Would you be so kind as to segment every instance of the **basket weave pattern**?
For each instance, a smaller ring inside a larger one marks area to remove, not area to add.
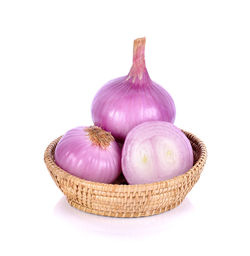
[[[45,152],[44,159],[47,167],[53,179],[62,192],[65,194],[70,205],[83,211],[100,215],[118,217],[133,217],[148,216],[164,212],[176,207],[182,202],[187,194],[198,180],[205,164],[207,156],[206,148],[203,142],[190,133],[184,131],[187,137],[190,141],[193,149],[194,159],[194,166],[186,173],[168,180],[149,184],[131,185],[107,184],[93,182],[78,178],[68,173],[55,164],[54,157],[54,152],[57,144],[61,137],[58,138],[51,143],[47,148]]]

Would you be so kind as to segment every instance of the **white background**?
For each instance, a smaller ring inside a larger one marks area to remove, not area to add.
[[[250,127],[249,123],[250,51],[250,1],[197,0],[185,1],[56,1],[52,0],[34,1],[0,1],[0,87],[1,131],[0,135],[1,179],[0,184],[1,206],[0,215],[1,255],[230,255],[249,255],[249,216],[250,174],[249,159]],[[157,216],[134,219],[117,219],[86,214],[70,207],[50,177],[43,161],[44,150],[51,141],[71,128],[81,125],[91,125],[90,105],[97,90],[109,80],[127,74],[132,62],[133,39],[146,35],[146,62],[151,78],[166,88],[175,100],[177,110],[176,125],[194,133],[206,143],[208,150],[208,160],[200,180],[181,205],[172,211]]]

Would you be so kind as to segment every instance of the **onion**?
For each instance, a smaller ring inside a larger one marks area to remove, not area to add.
[[[126,179],[129,184],[142,184],[156,182],[169,179],[182,174],[189,170],[193,164],[193,153],[191,145],[189,141],[183,132],[172,124],[167,122],[157,121],[153,121],[149,122],[146,122],[137,126],[130,131],[125,140],[122,152],[122,170]]]
[[[111,132],[114,137],[120,140],[124,140],[128,132],[137,125],[144,122],[153,120],[166,121],[173,123],[175,118],[175,106],[171,97],[167,91],[159,85],[152,81],[150,78],[145,65],[144,53],[145,45],[145,38],[141,38],[134,41],[133,65],[128,75],[112,80],[102,87],[96,95],[92,104],[92,117],[94,124],[101,127],[106,130]]]
[[[94,125],[89,127],[77,127],[67,132],[60,140],[55,150],[55,162],[63,169],[73,175],[90,181],[106,183],[112,183],[121,174],[121,150],[111,134]]]

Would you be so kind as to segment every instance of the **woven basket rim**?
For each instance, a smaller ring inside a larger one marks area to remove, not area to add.
[[[67,172],[61,168],[55,163],[54,158],[54,151],[58,142],[63,137],[61,136],[50,143],[47,147],[44,154],[44,160],[48,168],[49,164],[52,169],[57,172],[57,174],[68,180],[72,179],[80,184],[87,185],[91,187],[93,186],[101,188],[109,188],[112,190],[116,190],[116,188],[124,188],[121,190],[127,189],[131,191],[133,188],[137,190],[144,189],[148,187],[152,188],[153,186],[158,187],[167,183],[170,185],[176,182],[177,178],[178,180],[185,179],[186,175],[191,175],[192,172],[200,166],[204,166],[207,158],[207,150],[205,144],[196,136],[189,132],[182,130],[185,134],[189,140],[196,142],[200,148],[201,152],[196,162],[193,167],[183,174],[174,177],[170,179],[152,183],[140,184],[131,185],[127,184],[110,184],[90,181],[82,179]]]

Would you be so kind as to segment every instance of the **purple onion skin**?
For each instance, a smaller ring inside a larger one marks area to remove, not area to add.
[[[95,125],[99,126],[108,131],[116,138],[123,141],[130,130],[139,124],[148,121],[165,121],[174,123],[176,111],[173,99],[165,89],[151,80],[147,71],[144,58],[145,38],[135,40],[134,47],[134,54],[133,65],[128,75],[110,81],[99,90],[94,99],[92,105],[92,118]]]
[[[110,145],[105,149],[97,145],[94,145],[90,139],[87,132],[84,130],[89,127],[77,127],[67,132],[61,139],[57,145],[55,152],[55,160],[56,164],[66,171],[73,175],[78,177],[84,179],[91,181],[105,183],[111,183],[115,181],[121,172],[121,150],[117,143],[114,140],[110,142]]]
[[[191,145],[189,141],[183,132],[171,123],[159,121],[150,121],[139,125],[132,129],[126,137],[122,152],[122,171],[126,179],[129,184],[143,184],[156,182],[166,180],[182,174],[189,170],[193,165],[193,153]]]

